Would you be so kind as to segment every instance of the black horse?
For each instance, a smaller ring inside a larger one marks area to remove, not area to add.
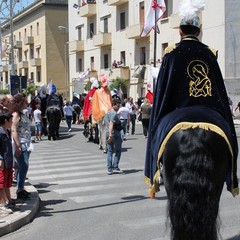
[[[167,143],[164,152],[162,156],[164,184],[168,195],[168,213],[171,224],[171,235],[173,240],[214,240],[218,239],[218,226],[217,219],[219,208],[219,202],[227,172],[228,164],[228,159],[231,158],[229,147],[225,139],[217,133],[212,131],[199,128],[191,128],[186,130],[179,130],[172,134]]]
[[[62,116],[61,112],[59,108],[54,106],[50,106],[52,107],[48,107],[46,111],[46,114],[49,126],[48,127],[48,140],[51,140],[51,137],[54,140],[56,140],[56,138],[59,138],[59,129]]]

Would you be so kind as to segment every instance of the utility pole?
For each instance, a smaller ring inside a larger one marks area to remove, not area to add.
[[[4,31],[3,25],[9,25],[10,29],[9,42],[10,47],[9,64],[11,67],[10,76],[9,87],[10,85],[9,89],[11,92],[11,76],[15,76],[16,74],[15,70],[14,53],[14,46],[13,27],[13,18],[15,14],[14,11],[15,5],[21,1],[19,0],[8,0],[2,0],[0,4],[0,19],[1,41],[1,54],[2,52],[2,34]],[[3,19],[3,23],[2,21]]]

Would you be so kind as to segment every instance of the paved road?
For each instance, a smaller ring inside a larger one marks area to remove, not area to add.
[[[136,135],[128,136],[128,140],[123,145],[123,152],[120,167],[124,170],[124,174],[115,174],[110,176],[106,174],[106,157],[96,144],[87,142],[82,133],[82,125],[74,127],[72,133],[67,133],[63,123],[61,141],[44,141],[35,144],[35,150],[31,157],[31,165],[28,176],[30,181],[37,187],[41,200],[40,210],[35,220],[29,225],[2,239],[14,239],[21,238],[26,240],[31,239],[60,239],[116,240],[120,239],[131,240],[162,240],[169,239],[169,228],[166,228],[166,205],[167,201],[165,189],[161,187],[161,192],[156,194],[156,200],[149,199],[147,187],[143,182],[143,171],[146,140],[141,133],[141,125],[137,126]],[[225,189],[222,194],[220,211],[222,239],[240,239],[240,198],[234,198]]]

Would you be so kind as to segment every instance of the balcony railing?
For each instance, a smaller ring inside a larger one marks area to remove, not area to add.
[[[128,66],[124,66],[124,67],[115,68],[111,69],[111,73],[109,77],[111,79],[121,78],[127,80],[131,79],[130,78],[130,70]]]
[[[22,61],[21,63],[20,61],[18,65],[19,69],[23,69],[28,68],[28,61]]]
[[[79,16],[82,17],[90,17],[96,15],[96,4],[94,3],[90,3],[86,4],[80,7],[79,12]]]
[[[94,35],[93,38],[93,45],[98,46],[104,46],[111,45],[112,43],[112,37],[111,33],[99,33],[101,34]]]
[[[22,41],[14,41],[13,45],[15,49],[19,49],[22,48]]]
[[[89,78],[93,77],[97,78],[98,76],[98,72],[95,70],[90,70],[89,73]]]
[[[2,65],[4,66],[0,66],[0,72],[8,72],[8,68],[9,69],[7,65]]]
[[[129,0],[108,0],[108,5],[113,6],[118,6],[129,2]]]
[[[75,40],[70,42],[69,43],[69,51],[72,52],[77,52],[84,51],[84,41]]]
[[[132,25],[127,27],[126,30],[126,37],[129,39],[137,39],[141,38],[140,34],[141,34],[143,27],[143,25],[141,24],[135,24],[137,25]]]
[[[29,45],[34,44],[34,37],[33,36],[29,36],[24,38],[24,43],[25,45]]]
[[[41,58],[34,58],[30,60],[30,63],[32,67],[42,66],[41,65]]]

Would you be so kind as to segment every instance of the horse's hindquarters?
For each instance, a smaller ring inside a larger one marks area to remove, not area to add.
[[[198,128],[193,129],[180,130],[172,135],[167,144],[162,158],[163,164],[163,174],[165,187],[169,198],[169,215],[171,222],[173,239],[185,240],[196,239],[197,235],[199,240],[213,240],[217,239],[216,220],[218,214],[219,202],[220,197],[227,172],[228,162],[230,155],[229,148],[226,142],[221,136],[214,132],[205,130]]]

